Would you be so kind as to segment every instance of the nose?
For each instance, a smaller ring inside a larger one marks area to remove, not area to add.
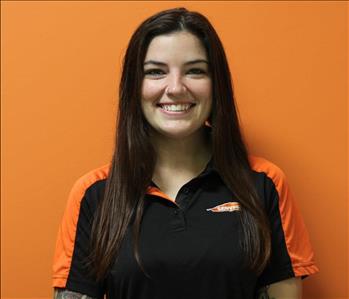
[[[169,76],[168,79],[167,85],[165,89],[165,93],[169,95],[178,96],[184,95],[187,91],[187,89],[185,85],[182,80],[182,78],[180,74],[173,74]]]

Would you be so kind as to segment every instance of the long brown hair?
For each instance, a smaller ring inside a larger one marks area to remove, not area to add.
[[[182,8],[174,8],[157,13],[142,22],[131,37],[124,59],[119,91],[119,104],[114,152],[105,186],[104,196],[101,200],[93,221],[90,241],[91,247],[89,259],[92,273],[98,281],[105,278],[112,265],[117,259],[121,243],[130,224],[132,228],[132,235],[134,242],[134,255],[142,271],[148,276],[142,265],[138,247],[140,227],[144,205],[144,197],[151,182],[156,160],[156,154],[149,138],[149,125],[144,118],[141,108],[141,89],[143,77],[143,65],[147,49],[151,41],[155,36],[181,31],[187,31],[198,37],[206,50],[211,73],[213,106],[209,121],[211,128],[212,156],[214,165],[224,182],[240,202],[242,207],[240,218],[243,231],[241,245],[246,257],[245,264],[258,274],[263,270],[270,256],[270,233],[268,220],[256,191],[248,158],[248,153],[240,129],[229,68],[223,46],[215,30],[206,17],[199,13]]]

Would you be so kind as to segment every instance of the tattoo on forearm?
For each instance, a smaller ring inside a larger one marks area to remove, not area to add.
[[[90,297],[86,295],[71,291],[64,289],[57,289],[59,290],[55,291],[55,295],[54,299],[96,299],[91,297]]]

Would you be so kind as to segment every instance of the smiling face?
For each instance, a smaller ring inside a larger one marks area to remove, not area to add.
[[[147,121],[156,133],[173,138],[181,138],[189,136],[197,132],[203,127],[210,114],[212,105],[212,90],[207,55],[205,49],[198,38],[194,35],[184,31],[164,35],[160,35],[153,38],[149,45],[144,62],[144,76],[142,86],[142,111]]]

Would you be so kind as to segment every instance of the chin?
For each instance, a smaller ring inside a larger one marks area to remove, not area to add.
[[[197,131],[197,130],[184,129],[182,130],[175,129],[171,130],[161,130],[160,134],[169,138],[176,139],[182,139],[187,137],[191,135]]]
[[[166,137],[173,139],[182,139],[188,136],[189,134],[186,132],[171,132],[165,131],[167,132],[161,132],[160,134]]]

